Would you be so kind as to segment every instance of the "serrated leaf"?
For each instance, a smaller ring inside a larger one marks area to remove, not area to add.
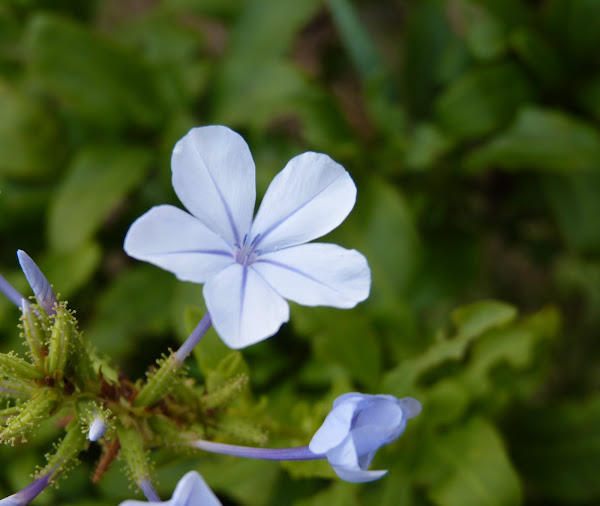
[[[486,332],[510,323],[517,313],[513,307],[498,301],[482,301],[456,310],[453,314],[453,319],[457,327],[457,334],[451,338],[436,341],[424,352],[413,358],[406,360],[386,374],[384,378],[384,389],[400,397],[413,393],[418,386],[417,383],[421,375],[432,370],[448,361],[457,361],[463,359],[468,348],[474,341],[486,336]]]
[[[578,171],[597,171],[600,166],[600,134],[596,128],[561,111],[528,107],[521,110],[512,126],[504,133],[469,154],[465,160],[467,170],[478,171],[493,167],[505,169],[529,169],[572,173]]]
[[[142,181],[151,163],[151,155],[146,149],[114,145],[87,147],[77,155],[51,203],[48,219],[49,241],[56,252],[68,251],[92,236],[102,224],[110,212],[126,195],[133,188]]]

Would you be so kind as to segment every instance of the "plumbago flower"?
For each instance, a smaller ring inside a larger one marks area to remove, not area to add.
[[[190,471],[180,480],[174,491],[172,498],[168,501],[158,503],[155,500],[154,503],[172,506],[221,506],[222,504],[208,486],[200,474],[195,471]],[[128,500],[121,503],[119,506],[138,506],[148,504],[146,502],[134,500]]]
[[[295,156],[273,180],[254,219],[253,214],[255,203],[255,166],[247,144],[240,135],[223,126],[208,126],[193,129],[175,145],[172,156],[172,181],[175,192],[189,213],[169,205],[156,206],[136,220],[129,229],[124,244],[125,251],[132,257],[149,262],[174,273],[179,279],[204,284],[203,293],[215,330],[229,347],[237,349],[253,344],[273,335],[289,317],[289,307],[285,299],[304,305],[350,308],[367,298],[370,288],[370,270],[363,254],[332,244],[304,244],[330,232],[344,220],[354,206],[357,189],[346,170],[326,155],[310,152]]]
[[[356,483],[373,481],[380,478],[388,472],[384,470],[370,471],[368,469],[378,449],[398,439],[406,428],[407,420],[420,414],[422,408],[420,402],[410,397],[399,399],[390,395],[373,395],[358,393],[347,393],[337,398],[334,402],[332,410],[315,434],[308,446],[275,449],[248,447],[226,444],[198,439],[189,442],[188,446],[210,452],[241,457],[268,460],[305,460],[326,459],[340,478],[349,482]]]
[[[309,445],[311,451],[318,454],[324,454],[338,476],[348,482],[366,482],[381,478],[387,471],[371,471],[367,470],[379,448],[396,440],[405,431],[407,420],[420,414],[422,408],[420,402],[412,398],[399,399],[390,395],[370,395],[358,393],[347,393],[334,400],[333,408],[322,425],[313,437]]]

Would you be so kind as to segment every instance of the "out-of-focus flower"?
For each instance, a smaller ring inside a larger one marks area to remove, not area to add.
[[[42,477],[36,479],[29,485],[20,491],[12,495],[0,500],[0,506],[24,506],[28,504],[36,497],[47,487],[49,483],[55,468],[51,471]]]
[[[333,408],[322,425],[313,437],[309,445],[310,450],[316,454],[324,454],[338,476],[348,482],[364,482],[376,480],[384,475],[387,471],[371,471],[367,470],[379,448],[396,440],[405,430],[407,420],[418,415],[421,411],[421,404],[413,398],[398,399],[390,395],[371,395],[356,393],[347,393],[334,400]]]
[[[289,307],[285,299],[309,306],[322,305],[348,309],[367,298],[370,288],[370,270],[363,254],[332,244],[304,244],[328,233],[343,221],[354,206],[357,189],[345,169],[326,155],[310,152],[294,157],[270,184],[254,220],[255,191],[255,166],[247,144],[240,135],[223,126],[209,126],[193,129],[175,145],[171,161],[173,188],[190,214],[170,205],[156,206],[132,223],[125,239],[124,248],[131,257],[150,262],[172,272],[181,280],[205,284],[203,294],[215,329],[227,345],[237,349],[253,344],[274,334],[289,317]]]
[[[168,501],[156,503],[171,506],[221,506],[221,503],[198,472],[194,471],[190,471],[180,480],[175,489],[172,498]],[[128,500],[121,503],[119,506],[138,506],[148,504],[146,502],[134,500]]]

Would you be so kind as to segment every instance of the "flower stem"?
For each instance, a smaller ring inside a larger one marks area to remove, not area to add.
[[[210,315],[207,311],[191,334],[181,346],[175,354],[175,364],[181,365],[197,344],[210,328],[212,324]]]
[[[17,307],[21,307],[21,301],[25,298],[3,277],[0,273],[0,291],[6,295]]]
[[[202,440],[199,439],[192,442],[190,446],[213,453],[265,460],[311,460],[326,459],[326,454],[316,454],[311,451],[308,446],[290,448],[276,449],[249,447],[225,444]]]

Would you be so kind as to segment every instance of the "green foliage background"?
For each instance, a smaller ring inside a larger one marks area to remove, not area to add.
[[[84,333],[128,375],[137,379],[168,346],[177,347],[203,312],[202,287],[178,282],[172,275],[129,259],[121,249],[129,224],[153,205],[178,202],[170,185],[169,158],[173,144],[193,126],[224,123],[245,135],[256,161],[259,195],[290,157],[307,150],[325,152],[347,167],[359,187],[357,207],[343,225],[326,239],[363,252],[372,266],[373,283],[371,299],[351,311],[293,306],[291,320],[275,338],[242,351],[251,382],[261,428],[271,431],[270,445],[306,444],[338,394],[351,390],[418,397],[425,407],[399,441],[380,451],[373,467],[391,470],[385,478],[368,486],[340,482],[325,463],[277,464],[197,454],[181,460],[160,451],[157,456],[158,491],[166,499],[184,470],[198,469],[226,504],[269,506],[293,505],[468,506],[599,504],[600,496],[600,82],[600,2],[593,0],[230,0],[2,0],[0,8],[0,271],[24,293],[29,293],[14,252],[23,248],[38,262],[59,293],[77,310]],[[58,490],[47,490],[33,504],[112,505],[140,493],[129,489],[118,462],[96,487],[89,480],[99,453],[94,445]],[[27,446],[0,448],[0,497],[23,488],[60,431],[51,423]],[[22,351],[16,328],[18,311],[0,298],[0,349]],[[213,332],[198,348],[193,373],[205,375],[225,352]]]

